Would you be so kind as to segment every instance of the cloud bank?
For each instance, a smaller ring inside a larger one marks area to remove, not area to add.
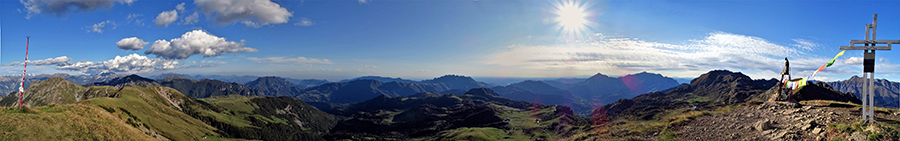
[[[127,56],[117,56],[113,59],[101,62],[89,62],[91,61],[79,62],[74,64],[62,65],[55,68],[59,70],[77,71],[87,73],[121,72],[134,73],[138,73],[151,72],[157,70],[177,69],[179,62],[162,59],[153,59],[137,54],[132,54]]]
[[[169,41],[163,40],[158,40],[153,43],[148,50],[143,53],[148,54],[152,54],[165,59],[177,59],[181,60],[189,58],[189,57],[197,54],[201,54],[205,57],[214,57],[229,53],[242,52],[258,52],[258,50],[253,48],[244,47],[244,39],[239,42],[229,41],[222,37],[218,37],[207,33],[201,30],[194,30],[184,34],[179,38],[174,38]]]
[[[278,4],[268,0],[195,0],[194,3],[202,12],[219,24],[231,24],[235,22],[240,22],[249,27],[259,27],[265,25],[287,23],[292,15],[293,14]]]
[[[670,44],[646,41],[634,38],[608,38],[598,34],[594,41],[556,46],[511,46],[507,49],[493,54],[483,61],[484,64],[536,70],[605,70],[605,72],[667,71],[674,72],[704,72],[712,69],[753,70],[767,71],[775,73],[782,71],[784,57],[788,57],[795,74],[805,74],[810,73],[832,58],[810,58],[803,50],[814,47],[815,43],[804,40],[794,40],[799,43],[795,46],[785,46],[776,44],[761,38],[722,32],[713,32],[704,38],[691,40],[681,44]],[[831,69],[823,72],[827,74],[828,71],[845,71],[846,69]]]
[[[35,66],[54,65],[67,65],[71,64],[71,59],[66,56],[60,56],[60,57],[44,59],[42,60],[29,61],[28,64],[30,66]],[[14,62],[5,64],[0,64],[0,66],[20,66],[25,65],[25,63],[16,61],[18,62]]]
[[[65,17],[68,13],[79,12],[87,12],[94,11],[99,9],[110,8],[114,6],[115,2],[122,4],[126,4],[131,5],[135,0],[20,0],[20,1],[26,9],[28,13],[25,19],[29,19],[35,15],[44,14],[51,14],[55,15],[60,18]]]

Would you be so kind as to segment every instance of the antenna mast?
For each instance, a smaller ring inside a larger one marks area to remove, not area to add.
[[[23,107],[24,93],[24,91],[25,77],[28,60],[27,54],[28,56],[28,50],[30,42],[30,36],[26,36],[26,49],[25,60],[23,70],[23,75],[21,84],[19,90],[19,108]]]

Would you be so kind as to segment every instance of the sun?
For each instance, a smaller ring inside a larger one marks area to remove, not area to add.
[[[560,7],[556,13],[558,16],[556,20],[560,23],[559,24],[565,28],[579,28],[583,26],[588,21],[585,19],[586,15],[583,9],[579,7],[572,3],[568,3],[570,4],[565,4]]]
[[[561,36],[564,40],[568,41],[581,40],[584,36],[581,34],[587,34],[588,30],[588,26],[593,23],[587,19],[589,15],[585,8],[586,4],[579,2],[575,0],[566,0],[555,3],[554,2],[556,18],[554,19],[557,23],[556,28],[561,32]]]

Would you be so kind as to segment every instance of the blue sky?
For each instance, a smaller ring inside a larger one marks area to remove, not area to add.
[[[368,75],[422,79],[448,74],[456,74],[480,77],[584,77],[599,73],[616,76],[646,71],[672,77],[694,77],[713,69],[725,69],[742,72],[756,79],[778,77],[785,56],[791,60],[795,77],[808,75],[839,52],[838,46],[846,46],[850,41],[864,38],[864,26],[872,22],[872,14],[879,14],[878,39],[900,39],[900,1],[593,1],[512,1],[508,0],[446,1],[404,1],[374,0],[368,1],[266,0],[246,1],[242,0],[210,1],[92,0],[88,1],[2,0],[0,4],[0,67],[0,75],[21,74],[26,36],[31,36],[28,73],[66,73],[77,74],[109,72],[151,75],[168,72],[196,74],[274,75],[301,79],[308,78],[336,80]],[[842,80],[861,73],[861,51],[849,51],[834,64],[815,78],[827,81]],[[878,51],[877,76],[896,81],[900,79],[895,51]]]

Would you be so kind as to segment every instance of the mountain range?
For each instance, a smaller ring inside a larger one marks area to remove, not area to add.
[[[155,80],[160,81],[170,77],[178,77],[199,80],[207,79],[216,80],[227,82],[232,82],[240,84],[245,84],[251,81],[255,80],[259,78],[259,76],[241,75],[242,76],[236,75],[193,75],[173,73],[164,73],[154,76],[152,76]],[[304,79],[282,78],[288,81],[293,83],[296,85],[304,87],[310,87],[319,85],[330,82],[323,79]]]
[[[874,86],[874,102],[875,106],[881,107],[892,108],[900,108],[900,82],[896,82],[883,79],[875,79]],[[852,78],[843,81],[827,82],[827,84],[831,85],[834,89],[843,92],[847,92],[855,94],[858,98],[862,96],[863,85],[866,79],[861,77],[855,76],[850,77]]]
[[[615,77],[598,74],[586,79],[528,80],[503,86],[491,86],[464,76],[450,75],[419,82],[383,82],[371,79],[357,79],[352,81],[328,83],[311,87],[303,87],[280,77],[259,77],[244,84],[207,79],[199,80],[177,77],[155,80],[132,74],[104,81],[81,85],[56,77],[34,82],[26,90],[25,104],[30,108],[12,108],[19,98],[13,95],[0,98],[0,128],[0,139],[19,140],[44,140],[48,138],[60,138],[80,140],[195,140],[227,138],[261,140],[558,140],[562,139],[587,140],[597,132],[622,133],[629,135],[652,136],[630,139],[661,139],[672,135],[669,128],[687,133],[691,127],[708,128],[701,126],[684,126],[682,121],[734,107],[762,103],[777,91],[777,80],[752,79],[742,73],[723,70],[714,70],[699,76],[690,83],[667,87],[675,80],[656,74],[644,73]],[[826,105],[851,105],[860,101],[856,95],[834,89],[858,87],[860,77],[836,83],[811,82],[791,98],[798,101],[826,100]],[[631,98],[621,98],[609,104],[597,103],[598,97],[619,97],[623,95],[636,95]],[[884,91],[891,91],[893,82],[879,80]],[[792,112],[807,110],[811,112],[825,107],[806,107]],[[665,126],[645,121],[665,121]],[[608,91],[619,92],[614,95],[601,95]],[[810,122],[808,129],[820,127]],[[697,114],[691,117],[683,114]],[[835,115],[816,111],[825,115]],[[664,129],[644,129],[657,127]]]
[[[728,105],[732,105],[752,101],[766,101],[773,94],[777,91],[777,87],[773,87],[778,81],[774,79],[766,80],[761,79],[757,80],[753,80],[749,77],[739,72],[733,72],[725,70],[715,70],[704,74],[693,80],[688,84],[684,84],[667,90],[654,92],[640,95],[630,99],[622,99],[594,110],[592,114],[592,121],[596,123],[603,123],[619,119],[632,120],[659,120],[671,110],[678,109],[696,108],[702,110],[711,110],[714,108]],[[796,101],[811,100],[827,100],[856,103],[860,103],[860,99],[852,94],[844,93],[831,89],[831,87],[824,83],[818,83],[806,86],[793,96]]]
[[[336,123],[334,116],[327,114],[300,101],[289,97],[246,97],[235,94],[205,98],[200,100],[181,94],[178,90],[162,86],[151,86],[147,87],[119,85],[111,86],[94,86],[84,87],[57,77],[36,82],[26,90],[27,96],[25,100],[26,107],[35,107],[22,112],[17,108],[0,108],[6,114],[0,115],[0,120],[12,120],[16,122],[0,122],[0,127],[17,127],[9,129],[4,128],[4,132],[23,135],[27,134],[33,137],[73,137],[85,139],[130,140],[157,139],[162,140],[198,140],[209,137],[222,137],[267,140],[320,140]],[[0,105],[11,106],[17,102],[18,98],[13,96],[0,100]],[[29,120],[32,115],[46,116],[41,120]],[[19,123],[26,123],[33,126],[18,126]]]
[[[347,79],[339,81],[340,82],[348,82],[356,80],[366,80],[366,79],[370,80],[374,80],[382,82],[396,82],[413,83],[417,83],[418,81],[411,80],[399,78],[384,77],[378,76],[361,76],[363,77],[359,77],[351,79]]]
[[[195,98],[202,98],[235,94],[245,96],[265,96],[263,92],[256,89],[232,82],[225,82],[217,80],[206,79],[200,80],[196,80],[178,77],[171,77],[158,81],[146,78],[136,75],[131,75],[114,79],[107,81],[85,84],[85,86],[114,86],[118,87],[129,86],[139,86],[143,87],[158,86],[163,86],[173,88],[188,96]]]
[[[163,86],[140,86],[153,81],[133,75],[109,81],[96,83],[86,87],[58,78],[52,78],[36,82],[26,90],[27,96],[25,102],[30,108],[1,108],[0,127],[16,127],[8,129],[4,128],[2,138],[18,140],[57,138],[109,140],[143,140],[147,139],[170,140],[198,140],[208,138],[233,138],[267,140],[310,140],[375,139],[458,140],[471,138],[473,133],[509,131],[509,134],[478,135],[480,137],[520,140],[537,140],[557,138],[583,132],[588,128],[586,120],[574,115],[570,108],[563,106],[548,106],[503,98],[488,88],[471,89],[463,95],[439,94],[429,92],[393,97],[383,95],[357,103],[329,108],[314,108],[306,103],[290,97],[248,97],[235,94],[215,96],[199,99],[182,94],[179,90]],[[381,82],[371,80],[358,80],[345,83],[349,85],[366,84],[370,86]],[[175,77],[160,81],[161,85],[180,79],[193,83],[197,80]],[[0,102],[5,106],[15,103],[18,97],[5,97]],[[398,82],[381,83],[384,87],[393,84],[405,84]],[[199,87],[207,83],[183,85]],[[33,120],[32,116],[41,116],[43,120]],[[513,120],[504,121],[505,117]],[[327,113],[317,109],[324,109]]]
[[[405,80],[397,78],[390,78],[369,76],[352,79],[341,82],[327,83],[311,87],[299,87],[283,78],[277,77],[261,77],[258,79],[247,83],[246,85],[256,89],[262,90],[266,95],[277,96],[288,96],[296,98],[306,102],[322,102],[345,103],[351,103],[363,101],[380,96],[394,97],[403,96],[409,96],[417,93],[430,92],[441,92],[453,89],[465,89],[485,87],[490,86],[484,83],[476,81],[470,77],[454,75],[448,75],[437,78],[418,82],[410,80]],[[384,80],[388,82],[378,81]]]
[[[104,73],[88,75],[71,75],[63,73],[58,73],[54,74],[30,74],[25,77],[25,88],[29,87],[31,83],[38,81],[45,80],[50,78],[57,77],[61,78],[79,85],[84,84],[95,82],[99,82],[106,81],[125,76],[127,76],[123,74],[109,73]],[[15,91],[18,91],[19,85],[22,79],[22,75],[5,75],[0,77],[0,84],[7,84],[5,85],[0,85],[0,95]]]

